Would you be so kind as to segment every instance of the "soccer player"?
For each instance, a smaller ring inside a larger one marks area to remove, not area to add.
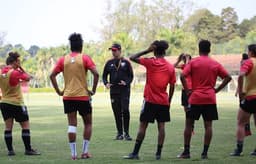
[[[5,141],[8,151],[8,156],[12,156],[15,155],[15,151],[14,151],[12,143],[13,139],[12,136],[12,132],[14,121],[19,122],[21,126],[22,130],[21,134],[22,138],[25,148],[25,155],[40,155],[39,152],[31,148],[30,126],[28,113],[27,108],[24,103],[23,96],[21,91],[21,87],[20,83],[25,81],[29,81],[32,77],[25,72],[21,66],[20,59],[19,60],[20,55],[16,52],[10,52],[6,60],[6,65],[0,69],[0,86],[2,93],[2,97],[0,105],[1,110],[5,125],[4,137]]]
[[[250,120],[249,122],[245,124],[245,136],[249,136],[253,133],[251,133],[250,124]],[[243,64],[249,57],[247,53],[243,53],[242,56],[241,63],[240,61],[240,66],[244,65]],[[238,87],[235,94],[235,96],[238,96]],[[239,119],[239,114],[238,117]]]
[[[256,80],[256,44],[252,44],[248,46],[248,51],[249,59],[245,61],[244,62],[241,66],[239,75],[238,80],[238,92],[240,104],[240,108],[238,112],[238,119],[236,135],[237,143],[237,147],[234,151],[234,152],[229,155],[233,156],[239,156],[242,154],[243,148],[243,143],[245,135],[245,132],[244,128],[245,124],[249,122],[251,114],[254,114],[254,118],[255,118],[256,108],[256,84],[255,86]],[[256,155],[256,149],[250,154],[252,155]]]
[[[209,148],[212,137],[212,120],[218,120],[218,114],[216,104],[216,93],[217,93],[226,86],[231,79],[231,77],[223,67],[223,66],[209,57],[211,43],[207,40],[201,40],[199,43],[199,57],[192,59],[184,69],[181,75],[181,80],[184,88],[186,92],[189,96],[189,102],[190,106],[189,110],[186,114],[186,120],[184,136],[184,150],[177,158],[190,158],[190,146],[192,125],[193,125],[195,120],[199,120],[200,116],[202,115],[204,122],[205,133],[204,138],[204,147],[201,156],[202,159],[207,159],[208,157],[207,153]],[[191,91],[188,89],[188,85],[186,79],[189,75],[191,77],[192,87]],[[215,87],[217,77],[222,78],[222,82],[216,89]]]
[[[191,55],[182,53],[183,54],[180,54],[175,64],[174,63],[174,67],[179,69],[184,70],[185,66],[189,63],[192,58]],[[182,89],[181,98],[181,104],[184,108],[185,114],[189,109],[188,96],[185,91],[183,87]],[[189,76],[186,78],[188,89],[191,89],[191,79]],[[192,134],[194,134],[194,125],[192,125]],[[183,62],[182,63],[182,64],[179,63]]]
[[[103,82],[107,89],[110,89],[110,94],[112,109],[115,119],[116,126],[117,132],[117,136],[114,138],[117,140],[121,140],[125,139],[126,140],[131,141],[132,139],[129,134],[130,110],[129,112],[130,92],[130,85],[133,79],[133,71],[130,62],[121,55],[121,45],[116,43],[115,43],[108,49],[112,51],[113,58],[107,61],[104,67],[103,74],[102,76]]]
[[[170,105],[172,98],[174,90],[174,86],[176,81],[175,71],[173,65],[168,62],[164,57],[169,46],[167,42],[163,40],[156,40],[151,44],[149,48],[141,52],[135,54],[130,57],[131,61],[138,63],[142,65],[146,68],[146,84],[144,90],[144,100],[140,116],[140,123],[138,132],[133,152],[123,158],[128,159],[139,159],[139,151],[142,143],[144,139],[148,123],[154,123],[155,120],[157,120],[158,130],[158,144],[156,153],[155,157],[158,161],[161,157],[161,153],[164,142],[165,136],[165,122],[170,122]],[[148,58],[140,57],[149,53],[154,52],[154,57]],[[169,84],[169,94],[166,92],[167,88]]]
[[[77,121],[77,113],[78,111],[83,120],[84,127],[83,138],[83,142],[81,158],[84,159],[92,157],[88,152],[89,144],[92,132],[92,108],[91,104],[90,97],[94,95],[96,91],[99,75],[97,71],[94,63],[88,55],[82,54],[83,41],[81,35],[77,33],[72,33],[69,38],[71,49],[72,52],[60,58],[50,76],[51,81],[54,88],[56,92],[59,96],[63,96],[64,112],[67,116],[68,120],[68,136],[71,153],[71,159],[76,161],[77,157],[76,143]],[[64,78],[64,82],[65,86],[63,92],[59,88],[55,77],[62,71]],[[89,90],[87,84],[87,73],[89,69],[93,76],[93,83],[92,90]]]

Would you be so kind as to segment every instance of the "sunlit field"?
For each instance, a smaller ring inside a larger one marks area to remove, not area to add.
[[[62,99],[54,93],[31,93],[24,95],[25,100],[29,110],[31,126],[32,146],[41,152],[42,156],[24,156],[24,147],[21,138],[21,131],[19,126],[16,122],[13,132],[13,145],[17,156],[8,157],[4,141],[3,134],[4,126],[1,120],[0,127],[1,132],[0,137],[0,164],[6,163],[43,164],[60,163],[58,164],[75,163],[97,163],[101,164],[140,163],[177,163],[181,164],[186,163],[212,163],[216,164],[225,163],[243,163],[247,164],[256,162],[256,158],[249,155],[256,145],[256,137],[255,128],[253,125],[253,120],[251,120],[253,135],[245,139],[244,156],[240,157],[230,157],[228,154],[234,150],[236,141],[235,137],[236,121],[236,116],[238,108],[237,98],[234,95],[234,93],[222,93],[218,94],[218,102],[219,120],[214,122],[214,127],[212,143],[208,152],[209,160],[201,160],[200,156],[203,146],[203,138],[204,130],[201,118],[195,125],[195,134],[192,138],[191,149],[191,159],[182,160],[175,157],[183,151],[184,112],[180,104],[180,92],[175,92],[171,108],[171,122],[166,124],[166,137],[161,160],[156,161],[154,156],[157,145],[157,128],[156,123],[149,125],[146,136],[141,148],[140,155],[140,160],[124,160],[121,156],[128,155],[132,150],[134,145],[134,141],[119,141],[113,140],[116,134],[113,114],[110,105],[109,93],[97,93],[93,98],[93,132],[89,149],[93,156],[92,159],[72,161],[70,159],[70,152],[67,137],[67,122],[66,117],[63,113]],[[130,132],[131,136],[135,139],[139,123],[139,115],[142,102],[142,93],[132,93],[130,104],[131,117]],[[82,121],[79,117],[78,125],[77,144],[78,154],[81,154],[82,140]]]

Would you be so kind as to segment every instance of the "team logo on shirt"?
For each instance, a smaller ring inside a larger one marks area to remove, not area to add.
[[[123,67],[127,64],[125,62],[121,62],[121,66]]]
[[[2,77],[5,78],[7,77],[7,74],[1,74]]]
[[[75,62],[75,58],[73,57],[72,57],[70,62],[73,63]]]

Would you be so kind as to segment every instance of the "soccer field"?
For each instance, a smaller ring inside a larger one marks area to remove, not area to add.
[[[155,161],[155,154],[157,143],[157,124],[149,124],[146,136],[141,148],[140,154],[140,160],[125,160],[121,157],[129,154],[132,150],[134,145],[134,141],[119,141],[113,140],[116,134],[113,114],[111,109],[109,97],[109,93],[97,93],[93,98],[93,132],[89,149],[93,156],[92,159],[72,161],[70,159],[70,152],[67,137],[67,121],[66,117],[63,113],[62,99],[54,93],[31,93],[24,95],[25,100],[30,114],[31,132],[32,146],[40,151],[43,155],[39,156],[24,156],[24,147],[21,138],[21,132],[20,127],[16,122],[13,131],[13,143],[16,155],[8,158],[3,136],[4,125],[2,119],[0,125],[0,163],[31,164],[52,164],[57,163],[61,164],[74,163],[97,163],[101,164],[140,163],[176,163],[180,164],[187,163],[212,163],[216,164],[227,163],[233,164],[243,163],[247,164],[256,162],[256,158],[249,155],[256,145],[256,135],[252,119],[251,124],[253,135],[245,139],[244,153],[244,157],[230,157],[229,154],[235,148],[236,138],[235,140],[236,117],[238,106],[238,100],[234,97],[234,93],[222,93],[218,94],[218,102],[219,120],[213,123],[213,138],[208,154],[209,160],[201,160],[200,156],[203,146],[203,136],[204,132],[202,118],[195,123],[195,134],[192,138],[191,147],[191,159],[177,159],[176,156],[183,151],[183,146],[184,113],[180,103],[180,92],[175,92],[171,108],[171,122],[166,124],[166,137],[161,160]],[[142,93],[132,93],[130,104],[131,118],[130,131],[130,135],[135,139],[139,123],[139,115],[142,102]],[[77,146],[78,154],[81,154],[82,140],[82,121],[80,116],[78,122]]]

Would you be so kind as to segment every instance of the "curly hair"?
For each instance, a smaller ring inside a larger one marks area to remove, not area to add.
[[[81,34],[77,33],[74,33],[70,35],[69,38],[71,49],[72,52],[82,52],[83,42],[83,40]]]
[[[166,54],[166,51],[169,47],[168,42],[164,40],[160,40],[159,42],[159,40],[155,40],[152,44],[156,46],[155,52],[157,56],[162,56]]]
[[[8,56],[6,60],[6,65],[12,64],[13,62],[17,61],[17,60],[20,56],[20,54],[16,52],[9,52]]]

